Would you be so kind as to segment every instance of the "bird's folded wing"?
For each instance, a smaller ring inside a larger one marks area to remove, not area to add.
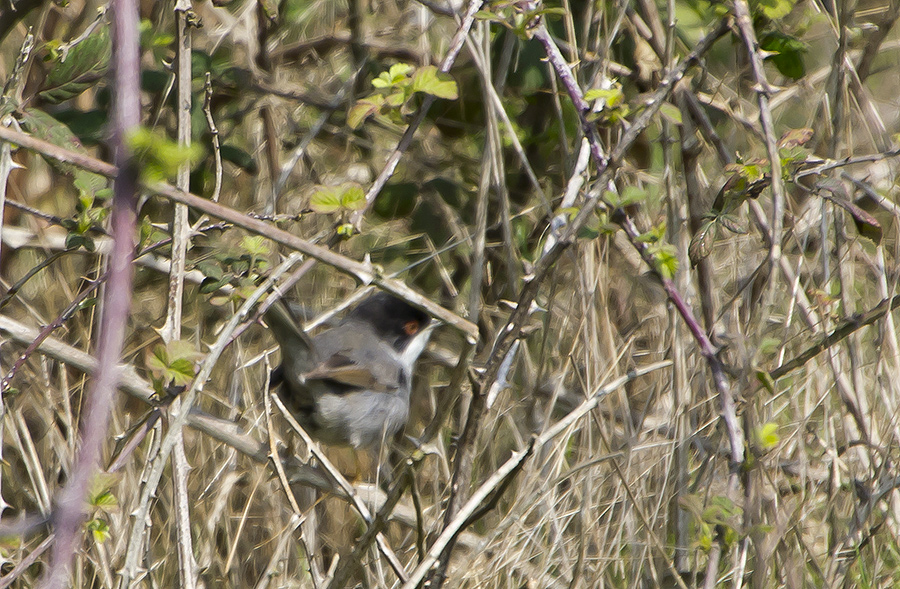
[[[334,381],[351,387],[372,390],[378,392],[391,392],[400,387],[400,369],[393,363],[378,363],[366,362],[367,358],[354,358],[354,350],[347,350],[340,353],[334,354],[304,375],[307,381],[317,379]]]
[[[301,329],[296,320],[284,303],[279,300],[269,307],[264,316],[265,320],[278,343],[281,349],[284,377],[292,383],[297,384],[296,380],[302,375],[308,372],[317,362],[315,349],[308,335]]]

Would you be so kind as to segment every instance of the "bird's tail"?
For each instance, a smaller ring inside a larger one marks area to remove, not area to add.
[[[284,302],[279,300],[269,307],[264,316],[270,330],[281,348],[282,362],[281,368],[282,372],[281,378],[296,386],[302,386],[303,375],[310,371],[317,361],[313,345],[309,337],[302,329]]]

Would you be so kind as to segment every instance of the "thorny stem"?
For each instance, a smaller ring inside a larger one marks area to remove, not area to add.
[[[104,300],[98,347],[98,370],[86,399],[81,428],[81,443],[69,481],[58,497],[54,519],[56,538],[49,568],[41,585],[47,589],[58,589],[67,585],[72,561],[79,544],[84,501],[90,480],[99,462],[101,446],[104,439],[120,372],[117,366],[122,350],[131,301],[135,226],[135,207],[138,184],[136,168],[131,164],[131,155],[126,146],[126,135],[140,124],[139,50],[138,45],[138,9],[136,0],[113,0],[114,85],[115,91],[112,144],[118,172],[115,182],[110,226],[114,242],[113,255],[109,256],[110,276]]]

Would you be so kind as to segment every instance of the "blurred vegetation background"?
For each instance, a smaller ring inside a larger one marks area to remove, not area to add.
[[[394,462],[412,474],[384,535],[408,573],[442,531],[450,498],[452,472],[469,468],[474,489],[592,395],[604,391],[596,406],[530,454],[456,540],[442,582],[450,587],[889,587],[900,580],[900,349],[893,314],[898,281],[898,150],[900,126],[900,1],[740,0],[489,2],[483,5],[448,76],[439,71],[468,6],[454,0],[214,0],[140,3],[142,130],[131,138],[146,183],[174,181],[181,166],[192,192],[364,262],[478,325],[480,336],[467,373],[453,370],[467,346],[461,333],[444,326],[419,368],[409,425]],[[132,517],[168,422],[170,397],[191,384],[222,328],[289,252],[269,239],[191,210],[180,335],[166,337],[173,202],[147,189],[138,202],[139,237],[131,315],[124,356],[132,396],[118,395],[73,574],[76,587],[116,587],[128,552],[139,554],[139,586],[311,587],[314,582],[291,502],[272,465],[238,444],[186,427],[181,465],[166,469],[145,522]],[[99,174],[1,144],[0,378],[12,375],[2,388],[0,508],[4,523],[40,522],[4,537],[0,550],[0,586],[35,586],[46,566],[53,534],[43,523],[72,467],[87,381],[76,352],[94,354],[109,241],[105,229],[112,186]],[[0,124],[108,162],[111,37],[107,3],[89,1],[5,0],[0,5]],[[217,362],[196,404],[203,412],[239,425],[238,436],[305,457],[306,448],[274,409],[269,429],[263,396],[278,348],[251,313]],[[367,526],[347,500],[319,494],[315,558],[323,571],[355,561],[347,586],[396,587],[399,579],[374,547],[353,552]],[[716,349],[736,405],[744,461],[735,464],[708,358],[662,286],[670,278]],[[318,263],[286,293],[310,317],[340,309],[360,291],[352,277]],[[480,368],[497,360],[494,344],[527,286],[536,286],[535,304],[497,386],[482,388]],[[639,117],[658,108],[649,124],[612,165],[612,181],[597,182],[597,161],[589,162],[581,114],[610,154]],[[176,143],[179,25],[190,35],[189,148]],[[534,32],[543,21],[592,107],[580,114]],[[588,202],[591,217],[546,274],[534,275],[544,249]],[[430,107],[369,209],[364,197],[426,102]],[[471,464],[459,465],[459,439],[474,395],[484,400]],[[723,20],[729,26],[676,85],[659,84]],[[373,470],[344,448],[326,450],[351,480],[372,482]],[[59,319],[48,341],[70,345],[18,361],[37,331]],[[763,68],[757,75],[734,14],[746,7]],[[777,152],[785,201],[774,198],[768,138]],[[607,392],[607,383],[662,360],[668,362]],[[621,230],[623,214],[636,223],[638,239]],[[185,546],[195,562],[180,567],[177,555]],[[136,525],[146,529],[138,546],[129,541]],[[633,244],[648,244],[651,265]],[[667,87],[662,106],[650,99]]]

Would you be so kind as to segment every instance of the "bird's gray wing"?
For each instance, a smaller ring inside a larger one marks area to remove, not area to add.
[[[356,337],[349,341],[339,333],[328,331],[315,337],[315,347],[321,354],[323,360],[306,373],[307,380],[328,380],[343,384],[353,388],[370,390],[378,392],[392,392],[403,386],[401,369],[395,355],[385,346],[360,346],[355,344],[361,341],[371,341],[361,329]]]
[[[281,368],[283,378],[289,383],[296,394],[306,389],[305,379],[304,375],[319,363],[316,351],[312,341],[299,325],[287,306],[279,300],[269,307],[264,316],[265,320],[281,349],[282,361]]]

